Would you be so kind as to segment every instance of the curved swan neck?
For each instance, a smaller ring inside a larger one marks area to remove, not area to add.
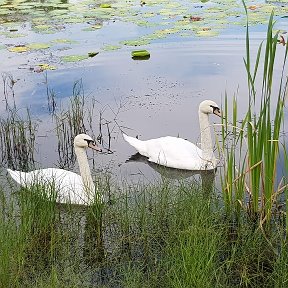
[[[199,121],[200,125],[201,141],[201,148],[203,152],[203,160],[211,160],[215,158],[213,152],[213,148],[211,134],[208,114],[199,111]]]
[[[85,148],[77,147],[79,146],[74,146],[80,171],[80,175],[81,175],[84,186],[85,191],[87,194],[89,200],[91,200],[93,199],[93,195],[95,191],[95,188],[91,174],[91,173],[87,156]]]

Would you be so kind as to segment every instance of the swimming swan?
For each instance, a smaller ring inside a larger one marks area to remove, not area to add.
[[[221,117],[219,106],[214,102],[210,100],[206,100],[200,103],[198,112],[199,116],[201,139],[201,149],[194,144],[181,138],[173,137],[169,136],[152,139],[146,141],[142,141],[133,137],[131,137],[123,133],[124,139],[138,151],[142,155],[148,157],[148,161],[149,161],[168,167],[189,170],[211,170],[216,168],[217,164],[217,160],[214,155],[209,123],[209,114],[214,114]]]
[[[95,187],[92,178],[86,152],[86,148],[91,148],[97,151],[101,151],[101,150],[90,136],[85,134],[78,134],[74,140],[74,148],[78,163],[81,176],[73,172],[62,169],[54,168],[41,169],[28,172],[15,171],[8,169],[7,170],[13,179],[22,186],[30,187],[34,184],[49,185],[48,188],[52,184],[57,194],[57,199],[55,200],[59,203],[67,203],[83,205],[89,205],[93,200],[93,196],[95,193]]]

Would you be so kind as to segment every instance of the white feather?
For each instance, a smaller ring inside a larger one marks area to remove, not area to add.
[[[75,137],[74,144],[76,154],[81,174],[81,176],[73,172],[62,169],[54,168],[49,168],[36,170],[29,172],[25,172],[8,169],[7,170],[10,175],[16,182],[22,186],[29,187],[36,184],[44,185],[49,190],[51,187],[57,194],[56,202],[61,203],[67,203],[83,205],[89,205],[89,204],[93,198],[92,197],[95,191],[94,183],[93,183],[85,150],[89,146],[87,141],[93,141],[91,137],[85,134],[80,134]],[[97,150],[101,150],[93,143],[90,147]]]
[[[184,139],[170,136],[162,137],[143,141],[127,135],[123,133],[124,139],[142,155],[148,157],[148,161],[156,163],[168,167],[189,170],[211,170],[216,168],[217,161],[213,154],[212,141],[210,131],[208,115],[213,113],[218,115],[220,114],[218,106],[216,103],[210,100],[205,100],[199,104],[199,118],[201,133],[201,149],[194,144]],[[214,112],[216,107],[217,113]]]

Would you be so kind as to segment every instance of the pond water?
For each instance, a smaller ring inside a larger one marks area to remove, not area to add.
[[[59,152],[56,115],[64,115],[70,104],[74,84],[78,81],[79,94],[84,96],[86,132],[96,137],[102,132],[102,146],[110,149],[114,153],[89,154],[94,173],[99,170],[106,171],[119,180],[125,179],[138,181],[139,177],[148,180],[157,178],[160,174],[144,161],[125,163],[136,151],[122,139],[121,132],[144,139],[167,135],[184,137],[195,143],[199,142],[198,105],[202,100],[211,99],[221,105],[226,92],[230,100],[236,94],[238,98],[238,109],[244,113],[247,106],[247,82],[243,58],[245,54],[245,11],[240,1],[203,2],[189,1],[113,1],[109,2],[89,1],[43,1],[39,2],[21,1],[6,1],[0,0],[0,57],[4,91],[0,96],[2,118],[7,117],[7,102],[12,108],[14,104],[18,112],[23,118],[28,107],[33,121],[37,124],[34,157],[36,167],[59,167],[77,170],[78,168],[62,160],[68,157],[65,152]],[[247,3],[250,22],[251,44],[251,52],[255,59],[257,49],[260,43],[266,36],[266,28],[271,10],[275,9],[276,28],[286,39],[288,23],[288,5],[286,1],[276,3],[260,1]],[[150,59],[139,61],[131,59],[131,50],[146,49],[150,52]],[[284,48],[280,43],[275,68],[276,84],[281,74]],[[219,119],[211,117],[211,122],[220,123]],[[3,167],[7,168],[10,163],[3,161]],[[51,103],[56,103],[56,108],[51,110]],[[100,4],[109,4],[107,8],[102,8]],[[89,58],[88,53],[98,54]]]

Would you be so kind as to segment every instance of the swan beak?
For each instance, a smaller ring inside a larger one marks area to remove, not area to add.
[[[102,152],[102,149],[98,146],[97,146],[96,142],[92,141],[91,140],[88,144],[88,147],[99,152]]]
[[[214,111],[213,109],[213,114],[218,115],[216,116],[222,117],[222,115],[219,108],[217,107],[215,107]]]

